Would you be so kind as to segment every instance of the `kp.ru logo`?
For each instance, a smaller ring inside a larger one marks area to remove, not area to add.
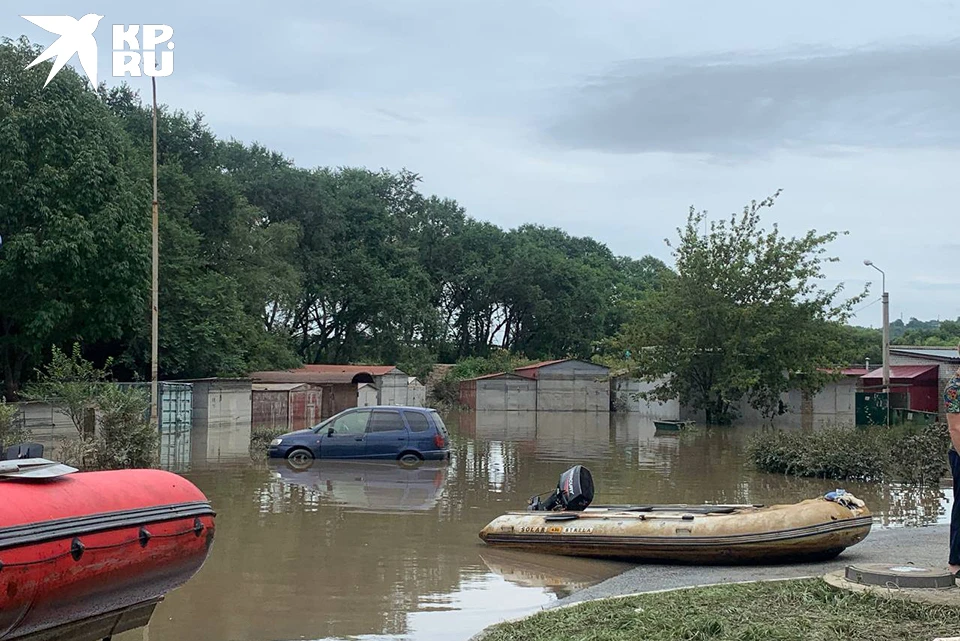
[[[164,77],[172,75],[174,67],[174,54],[173,29],[167,25],[143,25],[142,46],[138,36],[142,25],[112,25],[113,54],[112,59],[112,76],[117,77],[131,76],[138,77],[142,75]],[[98,83],[97,68],[97,43],[93,35],[103,16],[96,14],[87,14],[78,20],[68,16],[21,16],[25,19],[48,31],[61,37],[25,68],[28,69],[50,58],[56,57],[44,86],[48,85],[53,78],[73,56],[77,55],[81,66],[95,87]],[[165,44],[165,50],[160,50],[158,63],[157,46]]]

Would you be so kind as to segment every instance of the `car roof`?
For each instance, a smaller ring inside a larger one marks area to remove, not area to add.
[[[368,406],[352,408],[347,408],[351,410],[363,410],[386,409],[420,412],[423,413],[434,412],[436,411],[432,408],[412,406],[392,405],[371,405],[373,406]]]

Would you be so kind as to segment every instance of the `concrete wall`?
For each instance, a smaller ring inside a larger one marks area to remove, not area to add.
[[[250,381],[215,380],[211,381],[193,381],[193,428],[191,436],[191,462],[198,463],[248,456],[251,434],[252,389]]]
[[[785,413],[773,417],[774,425],[785,427],[820,427],[828,425],[855,426],[855,399],[857,379],[853,377],[848,377],[839,381],[827,384],[821,391],[814,395],[803,395],[798,389],[781,394],[781,400],[784,405]],[[736,424],[754,425],[768,422],[761,413],[750,406],[749,402],[745,397],[740,404],[741,417]]]
[[[780,398],[785,407],[785,413],[773,417],[773,424],[780,427],[821,427],[830,424],[849,426],[855,426],[855,405],[857,378],[847,377],[839,381],[827,384],[821,391],[814,395],[805,397],[798,389],[783,393]],[[744,397],[737,407],[739,417],[733,424],[738,425],[759,425],[769,423],[770,419],[765,417],[750,405],[748,398]],[[684,420],[694,420],[702,424],[706,419],[705,412],[693,410],[683,405],[680,409],[680,418]]]
[[[44,402],[23,402],[18,404],[21,412],[15,419],[23,427],[30,431],[30,437],[33,442],[41,443],[44,447],[44,457],[53,460],[57,460],[59,449],[64,441],[77,439],[79,433],[70,418],[57,409],[63,406],[54,403]],[[17,443],[3,443],[4,448]]]
[[[537,381],[520,377],[507,376],[503,377],[481,379],[473,382],[476,388],[475,404],[474,409],[481,411],[530,411],[536,409],[537,399]]]
[[[613,405],[615,411],[634,412],[644,416],[667,419],[678,419],[680,415],[680,405],[677,399],[662,402],[645,400],[636,396],[638,393],[651,391],[661,383],[657,382],[648,383],[637,379],[625,376],[621,376],[611,380],[611,393]]]
[[[610,382],[603,379],[610,373],[608,368],[590,363],[578,361],[568,361],[540,368],[537,378],[537,403],[536,407],[538,411],[577,411],[610,412]]]

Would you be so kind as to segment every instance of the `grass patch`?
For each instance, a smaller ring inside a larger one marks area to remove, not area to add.
[[[876,481],[882,480],[901,481],[923,484],[938,483],[947,471],[947,453],[950,446],[949,434],[945,423],[921,426],[916,425],[856,427],[831,427],[815,431],[801,430],[777,430],[765,432],[755,437],[748,446],[748,456],[758,470],[806,477]]]
[[[922,604],[841,591],[818,579],[710,587],[592,602],[570,608],[545,611],[523,621],[498,625],[483,636],[483,641],[645,641],[705,640],[726,641],[890,641],[908,639],[929,640],[938,637],[955,635],[960,628],[960,608]]]

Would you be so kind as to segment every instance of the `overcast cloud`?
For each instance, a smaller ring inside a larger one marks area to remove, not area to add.
[[[18,16],[105,14],[98,32],[101,76],[109,82],[110,24],[160,22],[175,27],[176,71],[158,82],[161,102],[189,111],[200,111],[218,136],[263,144],[286,154],[302,166],[345,165],[412,169],[424,177],[423,190],[459,200],[472,216],[509,228],[525,222],[560,226],[574,234],[594,236],[617,253],[638,257],[650,253],[670,262],[663,238],[674,235],[692,205],[722,217],[783,187],[784,193],[764,221],[798,236],[808,229],[850,231],[831,247],[841,261],[829,267],[830,286],[842,280],[852,295],[870,279],[879,298],[879,274],[861,263],[867,257],[886,270],[892,317],[960,317],[960,247],[956,211],[960,154],[960,11],[947,1],[795,2],[690,0],[685,2],[618,0],[587,4],[538,1],[354,0],[347,2],[171,2],[149,5],[112,0],[85,3],[7,0],[0,10],[0,36],[25,36],[46,47],[55,37]],[[878,326],[880,305],[863,310],[857,322]],[[146,94],[145,78],[128,81]]]

